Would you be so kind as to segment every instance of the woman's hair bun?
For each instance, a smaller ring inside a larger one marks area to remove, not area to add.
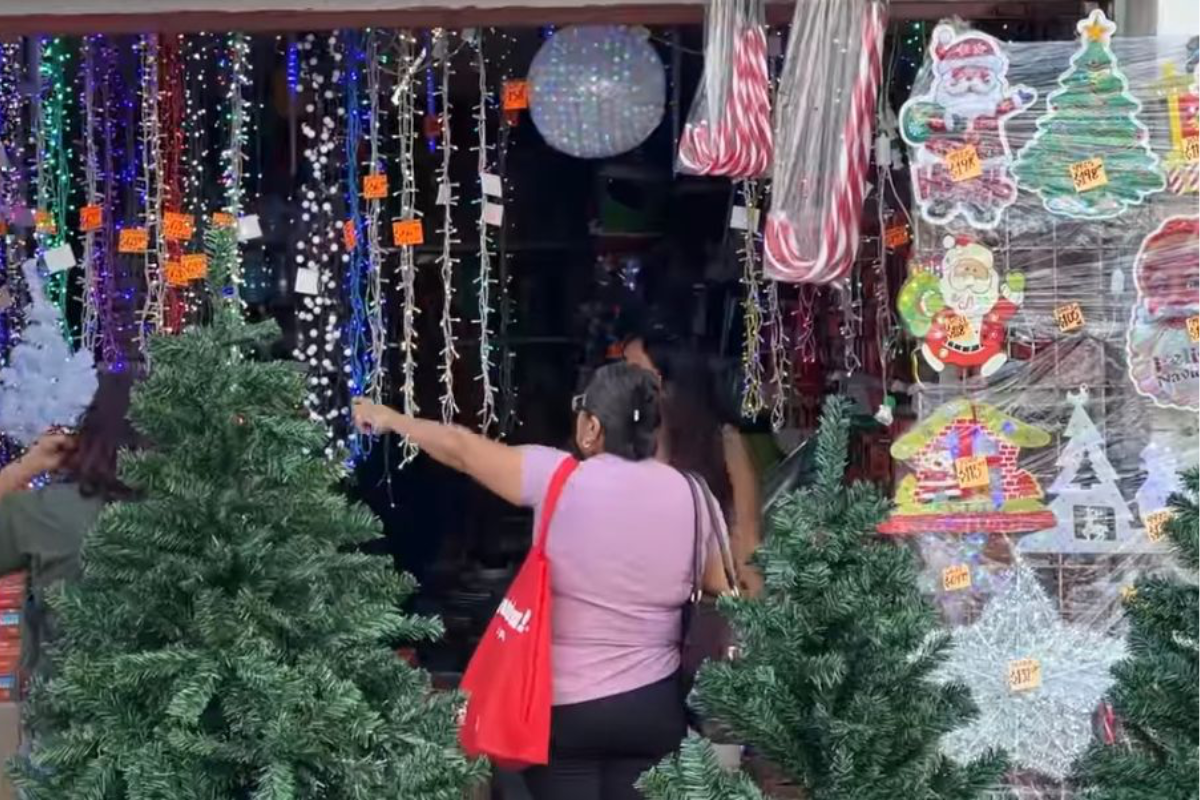
[[[604,430],[606,452],[633,460],[642,460],[654,454],[660,417],[658,384],[654,375],[647,370],[622,362],[605,365],[594,373],[585,393],[587,411],[597,418]]]

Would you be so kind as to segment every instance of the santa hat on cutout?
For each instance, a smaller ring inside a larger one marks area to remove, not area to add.
[[[943,75],[962,67],[984,67],[996,73],[1005,70],[1006,61],[996,40],[987,35],[972,31],[959,35],[950,25],[942,24],[936,27],[932,35],[931,48],[937,74]]]
[[[972,261],[980,263],[990,271],[994,270],[994,258],[992,253],[989,249],[965,236],[954,237],[948,236],[942,241],[946,251],[943,261],[943,274],[949,274],[960,261]]]
[[[1200,298],[1196,286],[1197,276],[1200,272],[1200,255],[1197,250],[1197,242],[1200,237],[1200,217],[1169,217],[1161,224],[1158,229],[1144,239],[1135,261],[1134,277],[1140,300],[1144,303],[1151,314],[1169,310],[1189,311],[1200,305]]]

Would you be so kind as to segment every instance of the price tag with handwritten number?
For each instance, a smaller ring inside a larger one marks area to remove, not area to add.
[[[49,211],[43,210],[36,210],[34,216],[35,228],[38,233],[48,234],[53,235],[57,230],[57,226],[54,217]]]
[[[354,220],[346,220],[343,224],[343,242],[347,250],[354,250],[357,245],[357,229]]]
[[[1185,138],[1183,144],[1184,159],[1189,163],[1195,163],[1200,161],[1200,136],[1194,135]]]
[[[942,578],[943,590],[947,592],[966,590],[971,587],[971,573],[969,565],[965,564],[956,564],[944,568],[942,572]]]
[[[967,145],[948,152],[945,157],[945,163],[952,181],[960,182],[977,178],[982,176],[982,165],[975,147],[971,145]]]
[[[902,224],[889,227],[885,230],[885,244],[887,248],[894,249],[901,247],[910,241],[909,231],[907,226]]]
[[[1108,182],[1102,158],[1092,158],[1083,161],[1071,164],[1070,171],[1075,191],[1079,193],[1106,186]]]
[[[1054,318],[1061,332],[1066,333],[1072,332],[1084,328],[1085,320],[1080,303],[1074,302],[1056,307],[1053,312]]]
[[[946,322],[946,332],[949,339],[953,341],[961,341],[965,339],[969,339],[973,333],[973,328],[970,321],[967,318],[960,315],[956,315],[948,318]]]
[[[364,176],[363,180],[363,195],[365,199],[377,200],[386,199],[388,192],[388,179],[386,174],[380,173],[375,173]]]
[[[420,219],[409,219],[407,220],[398,220],[393,222],[393,238],[395,246],[414,246],[424,244],[423,229]]]
[[[135,254],[147,252],[148,244],[148,234],[146,228],[127,228],[121,230],[119,235],[118,248],[119,253],[126,254]]]
[[[1187,319],[1186,325],[1190,341],[1194,343],[1200,342],[1200,316],[1192,316]]]
[[[214,226],[224,228],[233,227],[236,223],[235,217],[231,214],[224,212],[214,212],[212,215],[212,221]]]
[[[1164,509],[1145,515],[1144,520],[1146,534],[1148,539],[1152,542],[1157,542],[1161,540],[1165,533],[1165,526],[1173,517],[1173,511],[1169,509]]]
[[[519,111],[529,108],[528,85],[527,80],[508,80],[503,82],[503,90],[502,107],[504,111]]]
[[[169,241],[186,241],[192,238],[194,231],[194,219],[193,215],[174,212],[166,212],[163,219],[163,235]]]
[[[955,459],[955,465],[956,478],[960,488],[969,489],[985,487],[989,485],[990,479],[987,461],[985,456],[971,456]]]
[[[102,207],[98,205],[85,205],[80,210],[80,217],[79,230],[82,232],[93,232],[99,230],[102,226],[103,218]]]
[[[1042,679],[1040,663],[1037,659],[1029,658],[1024,658],[1008,662],[1008,684],[1011,691],[1018,692],[1028,691],[1039,688],[1042,684]]]

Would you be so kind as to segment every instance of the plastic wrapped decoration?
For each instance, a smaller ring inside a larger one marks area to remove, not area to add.
[[[797,3],[777,98],[774,167],[772,173],[772,205],[764,231],[764,272],[769,279],[783,282],[825,284],[841,281],[849,274],[857,253],[880,76],[882,43],[886,25],[884,5],[876,0],[805,0]]]
[[[583,26],[561,29],[548,38],[536,55],[529,70],[530,110],[535,125],[550,147],[572,156],[591,159],[611,157],[632,150],[646,140],[662,121],[667,87],[663,65],[644,28],[623,26]]]
[[[11,351],[8,365],[0,371],[0,429],[21,445],[28,446],[49,429],[55,427],[72,428],[90,403],[98,385],[92,353],[84,349],[73,353],[61,334],[61,322],[57,307],[46,299],[36,260],[31,258],[24,264],[23,273],[32,299],[21,343]]]
[[[707,6],[705,31],[704,72],[680,139],[676,168],[683,173],[738,178],[757,178],[766,175],[771,162],[773,140],[769,78],[767,67],[767,41],[762,0],[714,0]]]

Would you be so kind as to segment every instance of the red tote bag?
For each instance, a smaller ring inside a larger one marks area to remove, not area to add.
[[[459,738],[464,751],[472,757],[485,756],[500,767],[515,769],[548,763],[552,697],[551,648],[551,599],[549,565],[545,550],[549,526],[565,483],[579,464],[574,458],[567,458],[556,468],[544,498],[537,533],[531,549],[473,655],[460,685],[468,698]]]

